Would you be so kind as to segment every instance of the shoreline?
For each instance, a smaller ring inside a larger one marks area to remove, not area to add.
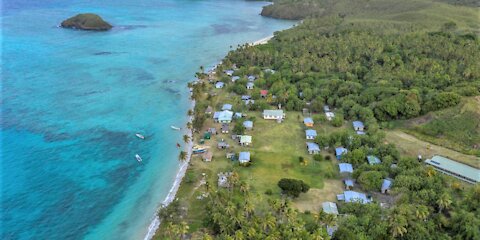
[[[184,150],[187,155],[185,161],[181,163],[176,175],[175,180],[169,192],[166,197],[162,203],[162,207],[168,206],[175,198],[188,168],[191,159],[193,146],[193,134],[192,129],[184,128],[187,130],[183,132],[190,137],[189,143],[184,146]],[[156,232],[160,226],[161,222],[156,211],[154,217],[154,218],[148,227],[148,230],[143,240],[150,240],[155,236]],[[192,98],[191,104],[189,109],[193,110],[195,106],[196,102]],[[187,123],[193,121],[193,116],[189,116]]]
[[[181,163],[176,175],[175,180],[168,194],[162,203],[162,206],[168,206],[175,198],[179,188],[182,182],[189,165],[192,156],[193,142],[194,141],[193,137],[193,133],[191,129],[186,129],[186,133],[191,139],[189,143],[185,145],[184,150],[187,154],[185,162]],[[148,227],[147,232],[143,240],[151,240],[155,235],[160,226],[161,222],[159,218],[155,212],[154,218]],[[252,43],[247,43],[253,46],[260,45],[268,43],[275,35],[273,35],[260,39]],[[196,102],[193,98],[189,109],[194,110]],[[216,64],[214,68],[208,72],[214,71],[214,70],[221,62]],[[190,116],[187,122],[193,121],[193,116]]]
[[[252,43],[249,44],[252,46],[260,45],[268,43],[268,41],[269,41],[275,36],[273,35],[266,37],[258,40]]]

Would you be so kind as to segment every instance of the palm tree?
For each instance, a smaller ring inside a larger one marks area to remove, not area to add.
[[[429,210],[428,207],[427,207],[423,205],[420,205],[416,208],[415,213],[416,217],[424,221],[428,218],[429,214]]]
[[[397,213],[390,216],[389,222],[390,232],[394,238],[402,236],[406,233],[407,233],[407,221],[405,217],[404,216]]]
[[[240,190],[243,194],[244,193],[248,195],[250,188],[249,184],[245,182],[241,182],[240,185]]]
[[[181,237],[182,240],[188,232],[189,228],[189,227],[186,222],[182,221],[178,227],[179,233],[179,234]]]
[[[190,141],[190,136],[186,135],[184,135],[183,138],[184,142],[188,144]]]
[[[225,208],[225,212],[230,216],[232,216],[232,215],[235,211],[236,210],[235,205],[231,202],[229,201],[226,206]]]
[[[245,214],[248,219],[254,211],[255,209],[255,208],[250,199],[247,198],[245,201],[244,207],[243,211],[244,210],[246,214]]]
[[[192,129],[193,126],[191,122],[188,122],[186,125],[186,126],[188,129]]]
[[[193,116],[194,113],[192,109],[189,109],[187,112],[188,116]]]
[[[187,159],[187,153],[184,151],[180,151],[179,158],[180,162],[185,162]]]
[[[439,208],[439,214],[442,210],[447,209],[448,209],[452,203],[452,201],[451,196],[447,193],[443,193],[440,197],[436,202]]]

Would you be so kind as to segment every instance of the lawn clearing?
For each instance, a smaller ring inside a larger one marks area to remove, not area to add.
[[[424,159],[430,158],[434,155],[441,155],[466,164],[475,167],[480,168],[480,158],[472,155],[468,155],[439,146],[418,139],[413,136],[399,130],[391,130],[385,131],[387,142],[395,144],[400,151],[402,155],[406,155],[408,156],[415,157],[420,154],[422,155]]]
[[[342,181],[338,180],[329,179],[324,181],[324,187],[321,189],[315,188],[311,188],[306,194],[301,194],[298,198],[293,201],[293,206],[303,212],[307,211],[314,212],[318,212],[322,207],[321,203],[327,201],[336,202],[336,195],[342,192],[343,188],[343,184]]]

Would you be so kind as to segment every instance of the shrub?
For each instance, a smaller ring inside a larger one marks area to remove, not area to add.
[[[321,154],[318,154],[314,155],[313,159],[316,161],[323,161],[324,159],[322,155]]]
[[[329,155],[328,155],[324,158],[329,161],[330,159],[331,161],[331,156]]]
[[[265,192],[266,195],[272,195],[273,193],[273,191],[271,189],[267,189]]]

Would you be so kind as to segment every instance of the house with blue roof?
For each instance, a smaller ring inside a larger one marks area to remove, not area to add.
[[[241,98],[243,100],[250,100],[251,98],[251,96],[249,95],[242,95]]]
[[[250,75],[247,77],[248,81],[252,82],[257,78],[255,76],[251,75]]]
[[[381,190],[382,193],[385,194],[389,193],[390,190],[393,183],[393,181],[394,180],[387,178],[383,180]]]
[[[352,124],[355,131],[364,131],[364,126],[363,122],[359,121],[353,121],[353,123]]]
[[[217,82],[215,86],[217,89],[220,89],[224,87],[224,83],[222,82]]]
[[[233,112],[231,111],[225,110],[221,112],[220,112],[218,116],[218,120],[217,121],[221,123],[229,123],[231,122],[233,117]]]
[[[363,193],[352,191],[344,191],[344,193],[342,194],[337,195],[337,200],[342,201],[344,201],[348,203],[353,202],[358,202],[363,204],[370,203],[371,201],[371,199],[367,198],[367,196]]]
[[[231,78],[232,82],[235,82],[239,80],[241,78],[238,76],[234,76]]]
[[[244,100],[246,106],[247,105],[253,105],[255,102],[255,100],[251,99],[247,100]]]
[[[371,165],[380,164],[381,162],[381,160],[377,157],[372,155],[368,155],[367,158],[368,163]]]
[[[343,155],[347,153],[349,151],[346,148],[342,147],[337,147],[335,150],[335,152],[337,160],[340,160],[342,156]]]
[[[249,82],[246,84],[246,88],[249,89],[253,89],[254,87],[254,83],[253,82]]]
[[[309,154],[319,154],[320,152],[320,148],[318,144],[312,142],[308,142],[306,144],[307,146],[307,150]]]
[[[232,110],[232,105],[230,104],[225,104],[222,106],[222,110]]]
[[[243,114],[239,112],[235,112],[234,117],[236,119],[242,118],[243,116]]]
[[[348,163],[339,163],[339,167],[340,173],[351,173],[349,174],[353,173],[353,168],[352,164]]]
[[[353,189],[354,185],[354,180],[352,179],[345,179],[344,181],[345,187],[348,191],[349,190]]]
[[[308,127],[313,127],[314,123],[313,119],[309,117],[305,117],[307,118],[304,118],[304,125]]]
[[[231,70],[226,70],[224,71],[226,75],[227,74],[228,76],[232,76],[234,72],[234,70],[233,70],[229,69]]]
[[[367,134],[363,131],[356,131],[356,134],[359,135],[364,135]]]
[[[240,163],[245,163],[250,162],[250,152],[241,152],[239,153],[239,157],[238,159]]]
[[[244,121],[243,124],[243,126],[246,128],[244,129],[251,130],[253,129],[253,121]]]
[[[311,140],[315,139],[317,135],[317,134],[316,130],[311,129],[307,129],[306,131],[305,129],[306,139]]]

